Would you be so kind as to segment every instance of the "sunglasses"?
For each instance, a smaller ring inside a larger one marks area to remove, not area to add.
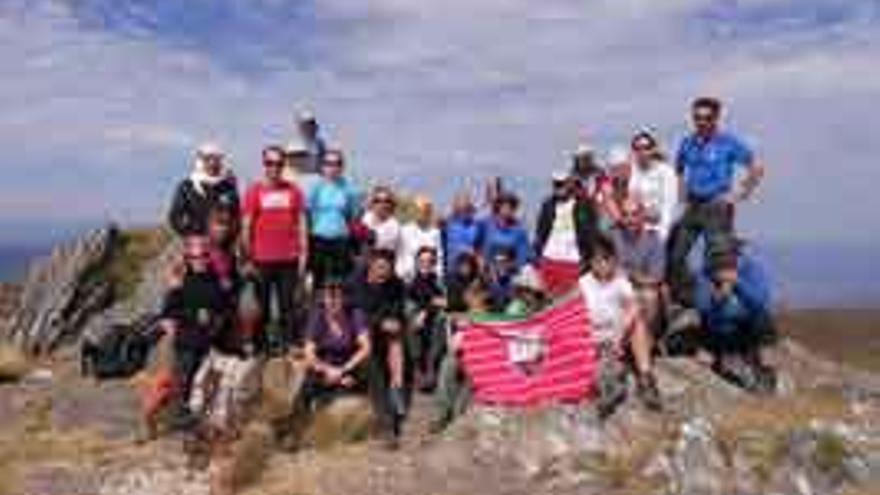
[[[282,160],[264,160],[263,163],[264,167],[271,167],[273,168],[278,167],[282,167],[284,163]]]
[[[375,198],[374,201],[375,204],[393,204],[393,200],[390,198],[384,197],[380,197],[382,198]]]
[[[716,117],[713,113],[693,113],[693,120],[697,122],[704,122],[709,123],[715,121]]]
[[[653,150],[654,146],[650,143],[646,142],[638,142],[633,145],[633,150],[638,151],[649,151]]]

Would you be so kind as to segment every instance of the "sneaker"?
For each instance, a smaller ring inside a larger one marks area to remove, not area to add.
[[[644,406],[649,410],[654,412],[658,412],[662,411],[662,402],[655,378],[653,374],[647,374],[640,377],[637,384],[637,392],[640,399]]]

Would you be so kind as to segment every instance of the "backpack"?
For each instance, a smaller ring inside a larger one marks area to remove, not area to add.
[[[156,320],[149,318],[130,324],[110,323],[101,336],[85,341],[81,344],[80,354],[81,374],[85,376],[93,376],[99,379],[128,378],[145,367],[152,348],[158,340],[160,333],[156,327]]]

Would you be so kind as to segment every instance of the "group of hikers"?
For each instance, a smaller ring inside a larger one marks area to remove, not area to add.
[[[211,350],[246,358],[283,356],[304,361],[307,371],[294,411],[306,415],[344,393],[366,394],[392,443],[400,436],[414,393],[434,394],[437,403],[436,428],[444,428],[468,403],[468,377],[458,357],[470,322],[525,319],[568,298],[583,298],[589,316],[582,322],[602,365],[597,392],[600,410],[610,415],[617,403],[612,393],[632,375],[643,406],[657,412],[664,406],[653,369],[655,357],[669,352],[685,328],[696,338],[696,358],[750,390],[770,392],[775,385],[774,371],[762,358],[761,349],[775,339],[766,276],[734,231],[736,205],[751,198],[765,170],[741,139],[721,127],[722,103],[704,96],[691,103],[692,132],[683,139],[671,163],[654,134],[646,129],[633,135],[628,146],[603,154],[585,143],[577,147],[568,166],[552,175],[552,188],[538,210],[533,235],[521,219],[521,198],[498,178],[488,184],[479,204],[467,191],[455,195],[449,214],[441,218],[429,196],[401,196],[389,186],[379,184],[364,193],[348,175],[344,150],[326,145],[315,116],[307,111],[297,116],[297,135],[287,146],[269,145],[262,150],[263,175],[241,191],[221,148],[212,144],[197,149],[192,172],[176,189],[169,215],[170,226],[181,239],[184,256],[171,277],[160,324],[174,342],[176,395],[180,414],[187,415],[195,376]]]

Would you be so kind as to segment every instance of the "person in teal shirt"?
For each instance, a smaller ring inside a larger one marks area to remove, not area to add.
[[[344,157],[339,150],[330,150],[325,155],[321,170],[321,177],[309,192],[307,204],[310,227],[310,268],[316,285],[320,286],[325,280],[344,278],[352,269],[351,224],[359,215],[359,194],[351,181],[344,176]]]

